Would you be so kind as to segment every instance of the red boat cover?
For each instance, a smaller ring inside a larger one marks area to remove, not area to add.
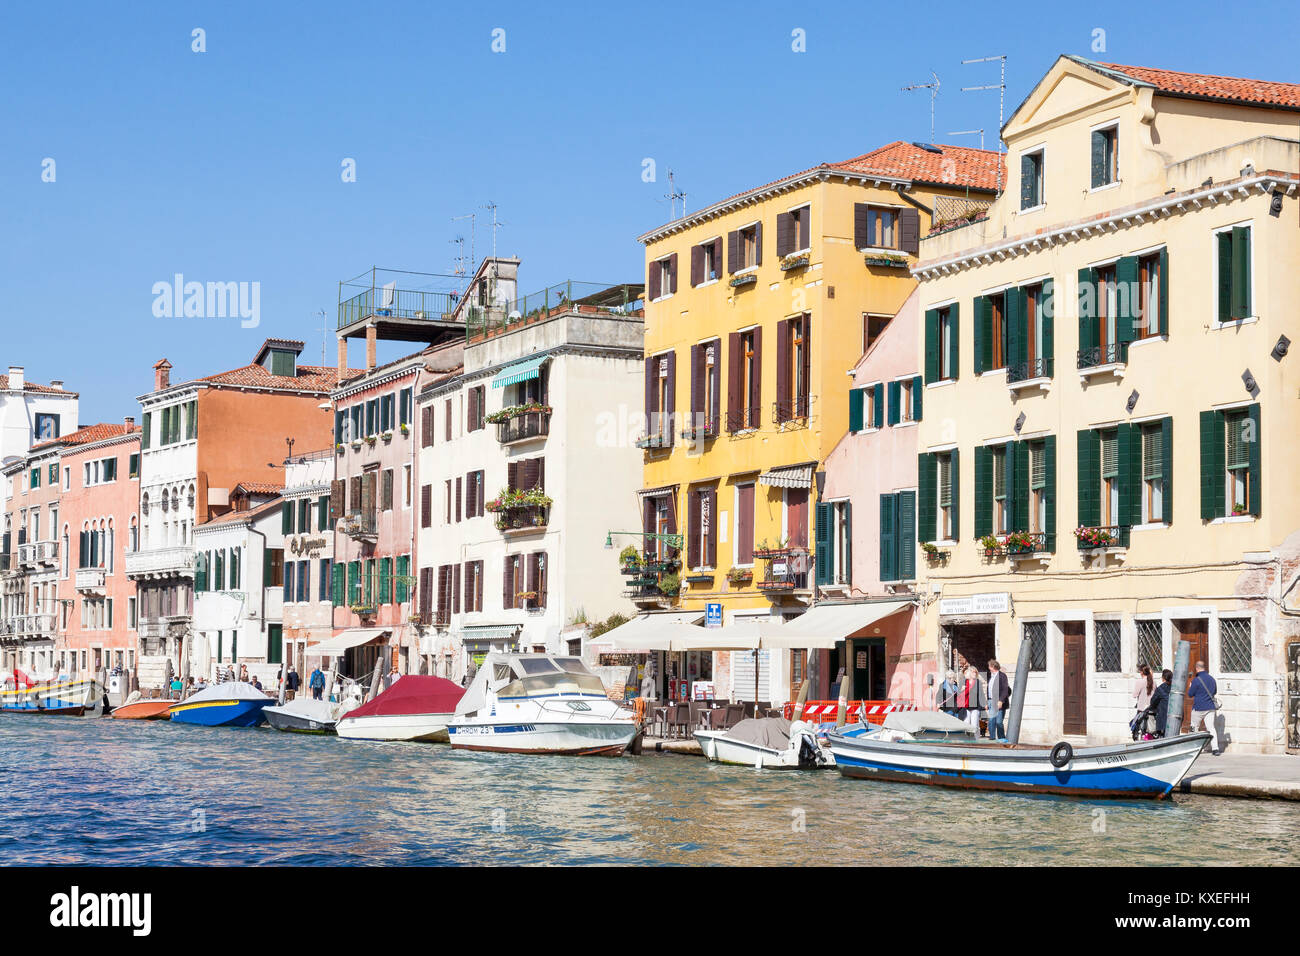
[[[381,715],[447,714],[454,712],[464,690],[461,686],[449,680],[433,676],[407,675],[398,679],[394,685],[367,703],[347,713],[347,718]]]

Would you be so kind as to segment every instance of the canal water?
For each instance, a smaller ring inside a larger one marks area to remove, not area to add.
[[[22,717],[0,716],[0,860],[7,864],[299,864],[762,864],[1015,865],[1160,864],[1289,865],[1300,863],[1300,804],[1188,796],[1157,802],[1084,801],[1047,796],[988,794],[842,779],[837,772],[785,773],[714,765],[696,757],[649,754],[619,759],[470,754],[444,746],[373,743],[290,735],[267,729],[206,728],[157,722]]]

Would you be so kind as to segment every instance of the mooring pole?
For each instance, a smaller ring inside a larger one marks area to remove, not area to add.
[[[800,686],[792,716],[792,722],[801,720],[808,695],[810,683],[808,678],[805,677]]]
[[[1007,742],[1011,744],[1018,744],[1020,735],[1022,716],[1027,690],[1027,684],[1032,652],[1031,641],[1028,637],[1023,637],[1019,651],[1015,676],[1006,728]]]
[[[1172,682],[1168,703],[1166,723],[1164,730],[1166,738],[1177,736],[1181,733],[1184,709],[1185,693],[1188,677],[1191,649],[1191,643],[1187,641],[1179,641],[1176,648]]]

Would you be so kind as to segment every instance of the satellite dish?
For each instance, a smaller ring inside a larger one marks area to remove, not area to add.
[[[22,456],[9,455],[0,460],[0,465],[4,465],[6,466],[20,460]]]
[[[511,320],[517,320],[523,317],[519,310],[512,310],[509,314],[508,318]]]

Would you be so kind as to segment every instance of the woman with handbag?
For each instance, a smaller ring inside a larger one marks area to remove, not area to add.
[[[1133,697],[1135,713],[1130,722],[1130,727],[1134,740],[1138,740],[1147,730],[1146,726],[1148,714],[1155,689],[1153,677],[1150,667],[1145,664],[1139,664],[1139,671],[1140,676],[1134,687]]]

